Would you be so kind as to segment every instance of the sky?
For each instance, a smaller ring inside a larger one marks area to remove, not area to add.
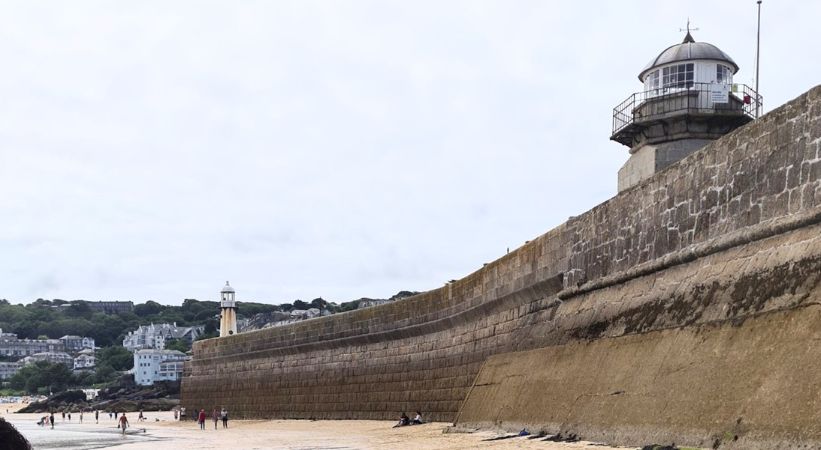
[[[239,300],[277,303],[321,297],[337,303],[363,297],[386,298],[401,290],[427,291],[462,277],[615,195],[617,171],[629,156],[626,147],[610,141],[612,108],[642,87],[636,76],[664,48],[680,42],[689,16],[696,40],[714,43],[742,67],[734,82],[754,85],[755,0],[665,2],[653,1],[307,1],[21,1],[0,2],[0,298],[26,303],[38,298],[147,301],[178,305],[186,298],[215,301],[224,282],[230,280]],[[763,1],[760,88],[767,112],[821,82],[821,53],[817,32],[821,1]]]

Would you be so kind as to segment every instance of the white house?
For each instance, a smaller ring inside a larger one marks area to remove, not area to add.
[[[177,366],[167,364],[162,367],[163,363],[172,363],[179,362],[179,373],[182,373],[182,362],[188,359],[188,356],[179,351],[173,350],[143,349],[134,351],[134,364],[133,373],[136,384],[141,385],[153,385],[155,381],[161,381],[171,379],[178,379]],[[174,378],[169,378],[172,371]]]
[[[89,369],[94,368],[96,364],[96,359],[94,355],[82,354],[74,358],[74,364],[73,366],[74,370],[78,370]]]
[[[178,327],[176,323],[171,324],[167,323],[160,324],[152,324],[145,326],[141,326],[136,330],[129,332],[123,341],[123,347],[133,352],[142,349],[164,349],[166,341],[172,339],[179,339],[188,342],[189,344],[202,334],[204,330],[204,326],[189,327]]]
[[[32,364],[39,361],[46,361],[50,363],[56,363],[63,364],[70,368],[74,366],[74,360],[71,356],[64,352],[41,352],[24,358],[21,360],[24,365]]]
[[[73,335],[66,335],[58,339],[63,342],[65,347],[66,351],[71,352],[78,352],[84,349],[95,349],[95,339],[88,337],[84,337]]]
[[[0,362],[0,380],[6,380],[14,376],[21,368],[21,364],[14,362]]]

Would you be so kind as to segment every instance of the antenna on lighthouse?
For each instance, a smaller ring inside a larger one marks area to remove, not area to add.
[[[761,103],[759,99],[759,79],[760,57],[760,42],[761,6],[762,0],[757,0],[757,28],[756,51],[756,60],[755,65],[756,69],[755,80],[756,106],[756,111],[755,116],[757,120],[760,115],[760,105]]]

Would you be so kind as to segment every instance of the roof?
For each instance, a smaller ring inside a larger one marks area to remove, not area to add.
[[[689,31],[682,42],[683,43],[673,45],[667,48],[663,51],[655,58],[648,63],[638,76],[639,80],[643,82],[646,74],[657,67],[680,61],[703,60],[713,60],[728,63],[733,69],[733,73],[738,72],[739,68],[730,56],[712,44],[704,42],[696,42]]]
[[[144,349],[140,349],[133,352],[136,354],[147,354],[168,355],[180,356],[179,355],[185,356],[185,353],[181,352],[177,350]]]
[[[228,281],[226,281],[226,283],[224,287],[222,288],[221,293],[233,293],[235,292],[234,289],[230,286]]]

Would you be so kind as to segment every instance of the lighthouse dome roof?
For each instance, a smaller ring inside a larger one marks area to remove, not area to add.
[[[226,283],[224,287],[222,288],[221,293],[234,293],[235,291],[229,284],[226,280]]]
[[[706,42],[696,42],[688,31],[682,43],[670,46],[663,51],[656,57],[648,63],[638,76],[639,80],[643,82],[646,74],[654,69],[658,67],[677,62],[696,60],[713,60],[725,63],[732,67],[734,75],[739,70],[738,66],[729,55],[714,45]]]

